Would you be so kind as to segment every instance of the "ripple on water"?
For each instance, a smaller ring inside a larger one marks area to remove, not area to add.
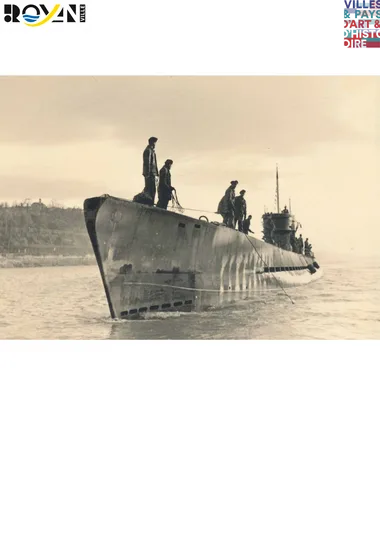
[[[2,313],[7,312],[0,322],[0,338],[5,339],[353,339],[380,339],[380,267],[368,269],[362,267],[360,271],[339,267],[326,267],[324,278],[308,286],[285,288],[294,303],[280,290],[262,292],[255,297],[221,307],[212,308],[205,312],[159,312],[144,314],[140,320],[111,320],[97,267],[92,266],[0,269],[0,305]]]

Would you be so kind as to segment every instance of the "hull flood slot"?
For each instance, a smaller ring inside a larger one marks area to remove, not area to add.
[[[129,315],[137,314],[138,310],[136,309],[132,309],[129,311]]]
[[[150,305],[150,309],[151,311],[158,310],[159,310],[159,305],[152,305],[151,307]]]
[[[149,309],[146,307],[141,307],[140,309],[139,307],[139,312],[145,312]]]
[[[184,305],[183,304],[183,302],[181,301],[177,301],[179,302],[175,302],[174,305],[176,307]]]
[[[262,272],[267,273],[275,272],[290,271],[298,271],[308,269],[309,266],[294,266],[290,267],[280,266],[276,267],[270,266],[265,266]]]
[[[179,223],[178,226],[180,228],[185,228],[186,224],[185,226],[185,223]]]
[[[171,303],[164,303],[166,304],[162,304],[162,309],[170,308],[171,307]]]
[[[184,304],[187,305],[189,305],[193,303],[193,301],[191,300],[185,300]]]
[[[195,226],[194,227],[198,229],[202,228],[201,227],[200,224],[195,224]]]

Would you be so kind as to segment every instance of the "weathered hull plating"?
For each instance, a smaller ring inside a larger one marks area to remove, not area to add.
[[[200,310],[242,300],[267,290],[310,283],[321,276],[321,269],[312,269],[313,260],[302,255],[286,251],[235,230],[172,212],[145,206],[109,196],[86,199],[84,206],[86,224],[100,270],[112,318],[131,318],[150,312],[173,310]]]

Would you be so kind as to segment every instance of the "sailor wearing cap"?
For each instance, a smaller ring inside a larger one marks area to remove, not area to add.
[[[240,195],[235,198],[234,208],[235,206],[234,219],[235,217],[234,228],[236,225],[236,221],[238,224],[238,229],[239,231],[243,231],[243,221],[246,219],[247,215],[247,210],[246,201],[244,198],[244,196],[246,192],[245,190],[240,190]]]
[[[170,159],[166,159],[164,166],[160,170],[159,174],[158,197],[159,197],[158,202],[156,206],[163,209],[167,209],[168,203],[172,196],[172,192],[174,189],[171,184],[171,168],[174,161]]]
[[[145,149],[143,153],[143,175],[145,179],[145,192],[151,197],[153,206],[154,202],[156,192],[155,179],[158,175],[158,171],[156,155],[155,150],[155,145],[158,140],[156,137],[150,137],[148,141],[148,145]]]

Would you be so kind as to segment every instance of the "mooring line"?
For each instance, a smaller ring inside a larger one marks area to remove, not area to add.
[[[130,281],[123,284],[125,284],[145,286],[162,287],[177,289],[188,291],[200,292],[217,293],[221,294],[221,290],[210,289],[194,288],[166,284],[141,282],[136,282]],[[252,288],[236,290],[223,290],[223,293],[241,293],[249,291],[261,292],[262,291]],[[272,291],[277,291],[274,287],[273,289],[266,289],[265,292]],[[256,273],[259,274],[264,274],[262,273]]]
[[[247,234],[244,234],[247,239],[258,255],[264,264],[265,266],[269,268],[268,264],[265,261],[255,246],[249,238]],[[286,291],[279,280],[272,272],[273,276],[280,286],[284,293],[289,299],[294,306],[295,303],[288,293]]]

